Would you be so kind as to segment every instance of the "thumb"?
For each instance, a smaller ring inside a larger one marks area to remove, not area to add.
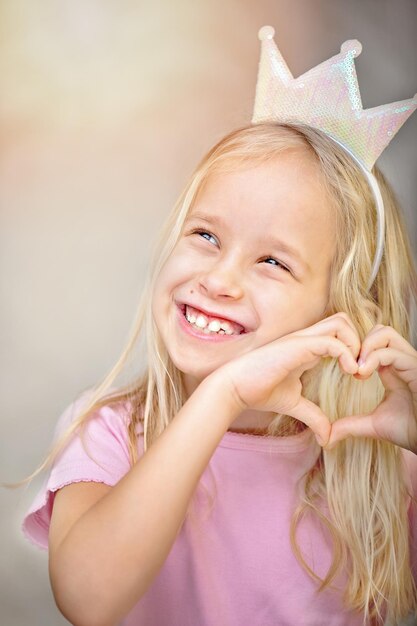
[[[332,428],[329,420],[325,413],[314,403],[301,395],[298,403],[291,409],[285,412],[290,416],[294,417],[307,425],[314,433],[319,444],[319,445],[324,446],[329,440]]]
[[[332,426],[330,438],[326,445],[326,449],[332,449],[336,443],[350,436],[364,437],[377,438],[378,436],[373,425],[372,414],[358,414],[360,415],[349,416],[341,418],[334,422]]]

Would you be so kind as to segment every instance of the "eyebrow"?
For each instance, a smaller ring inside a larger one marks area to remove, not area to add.
[[[301,255],[297,249],[282,240],[273,237],[271,238],[265,238],[262,242],[286,253],[295,258],[307,271],[311,272],[311,267]],[[200,212],[196,212],[187,217],[187,221],[200,220],[210,224],[226,227],[226,225],[222,218],[218,216],[211,216]]]

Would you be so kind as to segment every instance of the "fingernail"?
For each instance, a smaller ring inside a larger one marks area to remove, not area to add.
[[[361,356],[358,361],[358,366],[361,367],[365,362],[365,358],[364,358]]]

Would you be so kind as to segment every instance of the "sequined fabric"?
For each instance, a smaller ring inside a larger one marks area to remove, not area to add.
[[[285,62],[274,41],[274,29],[270,26],[263,26],[258,35],[262,45],[252,123],[259,123],[265,121],[279,121],[300,122],[318,128],[340,142],[369,170],[402,125],[417,107],[417,95],[408,100],[395,102],[363,110],[355,68],[354,59],[362,50],[361,44],[355,40],[346,41],[341,47],[341,52],[298,77],[294,78]]]

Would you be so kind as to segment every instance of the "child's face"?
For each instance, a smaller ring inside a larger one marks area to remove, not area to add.
[[[335,216],[329,200],[321,186],[319,168],[308,154],[287,151],[268,164],[257,165],[234,172],[215,175],[206,182],[185,222],[181,236],[158,278],[152,306],[154,318],[173,363],[183,372],[187,390],[191,393],[206,376],[231,359],[294,331],[309,326],[323,318],[328,298],[330,271],[335,242]],[[197,337],[186,331],[179,304],[186,303],[240,323],[246,330],[245,334]],[[293,255],[273,242],[274,237],[295,250]],[[283,269],[271,257],[285,265],[290,271]],[[191,234],[196,228],[208,234]],[[210,222],[197,217],[197,213],[205,215]]]

